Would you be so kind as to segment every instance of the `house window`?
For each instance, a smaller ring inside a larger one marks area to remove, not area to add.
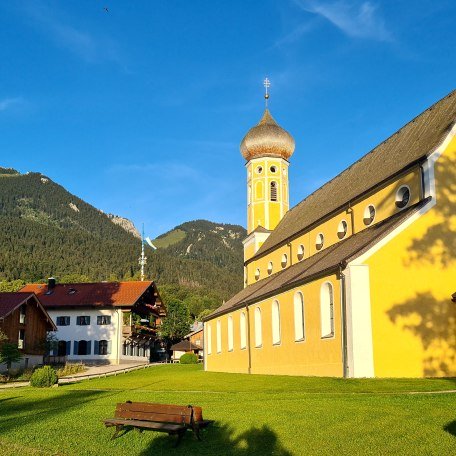
[[[363,217],[363,221],[366,226],[370,225],[374,221],[376,213],[375,207],[372,205],[370,205],[365,209]]]
[[[60,340],[59,342],[58,340],[57,351],[57,356],[66,356],[67,354],[67,345],[69,342],[67,343],[67,341]]]
[[[109,346],[109,342],[106,340],[101,340],[99,341],[98,342],[98,354],[97,352],[96,354],[97,350],[95,350],[95,354],[102,355],[108,355],[110,351],[108,350]]]
[[[260,276],[260,270],[258,267],[255,272],[255,280],[259,280]]]
[[[316,248],[317,250],[321,250],[323,248],[324,242],[324,237],[322,233],[318,233],[316,237]]]
[[[90,316],[78,316],[77,319],[77,325],[81,325],[82,326],[86,325],[90,325]]]
[[[207,354],[210,355],[212,351],[212,336],[211,325],[209,324],[207,324],[207,343],[206,341],[207,347]]]
[[[233,351],[234,340],[233,329],[233,320],[232,316],[229,316],[228,319],[228,351]]]
[[[281,260],[281,264],[282,268],[285,268],[287,265],[288,259],[287,254],[283,254]]]
[[[19,331],[18,340],[18,347],[19,349],[23,349],[25,346],[25,331],[24,329],[20,329]]]
[[[410,200],[410,189],[409,187],[404,185],[399,188],[396,194],[396,199],[395,203],[397,208],[401,209],[406,207],[408,204]]]
[[[25,324],[26,310],[26,304],[23,304],[20,308],[19,323],[21,324]]]
[[[277,183],[274,181],[270,183],[270,200],[272,201],[276,201],[278,200],[277,189]]]
[[[56,325],[59,326],[69,326],[70,324],[70,317],[68,316],[61,316],[56,318]]]
[[[348,225],[346,221],[344,220],[343,220],[339,223],[338,228],[338,230],[337,235],[339,239],[343,239],[346,235],[348,230]]]
[[[305,250],[304,245],[300,244],[297,250],[297,255],[298,261],[300,261],[304,258],[305,252]]]
[[[255,310],[255,346],[258,348],[262,346],[262,328],[261,311],[259,307],[258,306]]]
[[[322,285],[321,290],[320,298],[321,318],[321,338],[329,338],[334,336],[334,311],[333,292],[333,288],[331,283],[327,282]]]
[[[269,275],[271,275],[273,271],[273,264],[274,263],[270,262],[269,261],[267,271]]]
[[[276,299],[272,304],[272,339],[273,345],[277,345],[280,344],[281,340],[280,313],[280,308],[279,303]]]
[[[304,303],[303,296],[301,292],[296,292],[294,298],[294,317],[295,337],[295,341],[300,341],[304,340],[305,336],[305,330],[304,323],[305,325],[304,307]]]
[[[222,349],[222,342],[221,325],[221,321],[219,320],[217,320],[217,333],[216,335],[217,353],[221,353]]]
[[[90,355],[91,353],[91,341],[83,340],[79,340],[81,341],[75,341],[74,344],[74,354],[77,355]]]
[[[246,317],[245,312],[241,312],[240,317],[240,348],[245,350],[246,346]]]
[[[111,316],[104,315],[100,315],[98,316],[97,317],[97,325],[110,325],[111,323]]]

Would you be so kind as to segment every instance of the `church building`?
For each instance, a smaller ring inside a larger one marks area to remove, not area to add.
[[[247,169],[247,237],[244,241],[245,288],[208,316],[204,321],[205,370],[245,373],[348,377],[401,377],[456,376],[456,304],[452,299],[456,286],[456,90],[426,110],[368,153],[291,209],[289,205],[288,169],[295,146],[293,137],[277,124],[267,107],[259,123],[248,131],[240,147]]]

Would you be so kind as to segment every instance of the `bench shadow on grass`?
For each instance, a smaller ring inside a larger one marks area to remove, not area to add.
[[[253,427],[239,435],[235,436],[235,432],[230,426],[214,423],[205,430],[202,435],[203,441],[197,441],[194,437],[191,432],[187,431],[186,435],[179,446],[174,449],[175,437],[161,435],[154,438],[146,449],[141,452],[140,456],[167,454],[180,455],[215,455],[220,456],[224,455],[243,456],[257,455],[266,456],[292,456],[292,453],[287,450],[280,442],[276,434],[269,426]]]

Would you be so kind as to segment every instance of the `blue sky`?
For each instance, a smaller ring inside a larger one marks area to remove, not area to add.
[[[264,106],[262,81],[266,75],[271,81],[270,109],[276,120],[294,136],[297,147],[290,166],[290,197],[293,205],[360,157],[424,109],[455,88],[456,55],[454,51],[456,7],[455,1],[257,0],[180,0],[128,1],[110,0],[27,0],[0,2],[0,166],[42,172],[94,206],[132,219],[138,227],[144,221],[148,235],[155,236],[187,220],[203,218],[219,222],[246,224],[245,168],[238,146],[246,131],[260,120]]]

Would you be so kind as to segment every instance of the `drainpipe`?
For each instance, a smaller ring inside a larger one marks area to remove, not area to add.
[[[351,202],[349,201],[347,210],[346,211],[349,215],[350,213],[351,225],[351,233],[352,235],[355,234],[354,214],[351,206]]]
[[[251,352],[250,333],[250,318],[248,305],[246,305],[245,308],[246,308],[247,322],[247,339],[248,359],[248,374],[251,374]]]
[[[289,248],[290,264],[291,267],[293,264],[292,249],[292,245],[290,241],[287,245]]]
[[[343,375],[346,379],[349,375],[349,371],[347,363],[348,359],[347,352],[347,322],[346,299],[346,279],[343,270],[346,266],[345,262],[341,262],[339,266],[340,287],[341,303],[341,321],[342,343],[342,353]]]

